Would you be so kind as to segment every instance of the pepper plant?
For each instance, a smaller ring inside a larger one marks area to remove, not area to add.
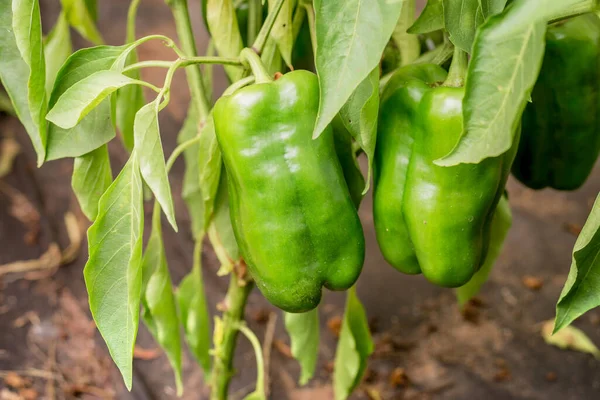
[[[212,39],[206,55],[198,56],[186,0],[167,0],[177,28],[177,38],[154,35],[138,38],[134,27],[140,0],[131,0],[124,45],[106,46],[96,25],[96,0],[62,0],[62,11],[54,27],[44,37],[38,0],[0,0],[0,80],[36,151],[38,164],[62,158],[74,158],[72,186],[83,212],[92,223],[88,231],[89,260],[83,270],[91,312],[127,387],[131,389],[133,352],[140,318],[167,354],[181,394],[182,344],[179,330],[204,373],[213,399],[227,399],[238,332],[248,337],[257,353],[257,384],[248,399],[265,399],[262,356],[257,338],[244,323],[244,306],[255,284],[269,301],[284,311],[293,354],[301,366],[300,384],[306,384],[315,372],[319,343],[318,307],[323,289],[347,290],[346,308],[336,354],[333,382],[336,399],[346,399],[359,383],[373,348],[365,312],[354,288],[364,261],[364,238],[357,211],[363,196],[373,187],[375,228],[382,253],[391,265],[403,273],[421,273],[434,284],[455,288],[460,305],[476,294],[487,279],[512,221],[504,187],[511,167],[520,181],[535,189],[548,186],[563,190],[574,190],[585,181],[600,151],[599,107],[600,35],[597,0],[429,0],[417,19],[415,0],[202,0],[203,19]],[[555,332],[600,303],[600,204],[597,200],[576,243],[570,273],[557,306]],[[188,275],[174,288],[162,239],[163,229],[178,229],[168,171],[182,154],[186,165],[183,189],[196,245]],[[172,78],[178,69],[185,69],[191,95],[188,113],[178,138],[179,145],[165,161],[157,114],[169,105]],[[211,321],[202,285],[201,256],[207,236],[230,282],[220,314]],[[147,42],[173,50],[176,60],[137,60],[137,48]],[[107,143],[118,139],[131,155],[122,170],[112,172]],[[213,104],[212,65],[223,64],[230,86]],[[164,85],[157,87],[140,78],[141,68],[164,68]],[[72,52],[70,27],[94,45]],[[144,224],[144,198],[155,201],[151,220]],[[364,153],[368,166],[365,177],[356,159]],[[150,229],[149,241],[143,245],[144,229]],[[154,94],[147,100],[144,87]],[[162,213],[169,225],[162,227]]]

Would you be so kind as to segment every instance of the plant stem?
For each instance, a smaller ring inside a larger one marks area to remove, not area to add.
[[[285,0],[278,0],[274,7],[270,10],[266,19],[263,25],[260,30],[256,39],[253,43],[252,47],[256,53],[260,54],[263,50],[265,45],[273,26]]]
[[[258,393],[260,395],[264,395],[265,391],[265,375],[264,371],[265,367],[264,359],[262,349],[259,341],[255,334],[247,327],[245,323],[239,322],[237,325],[237,329],[250,341],[252,346],[255,353],[256,360],[257,366],[257,380],[256,387],[254,393]]]
[[[448,75],[446,79],[443,84],[443,86],[450,87],[462,87],[464,84],[468,63],[467,53],[455,46],[453,56]]]
[[[198,135],[178,145],[173,151],[169,157],[166,163],[166,167],[167,173],[169,173],[178,156],[184,151],[191,146],[197,143],[200,139],[200,135]]]
[[[197,51],[187,5],[187,0],[170,0],[166,2],[170,7],[174,18],[179,39],[185,56],[190,57],[194,57],[198,55]],[[188,78],[192,100],[196,106],[201,120],[204,120],[208,115],[210,111],[210,104],[204,92],[204,86],[202,76],[198,65],[191,68],[187,68],[186,71]]]
[[[239,324],[242,319],[247,298],[253,287],[253,282],[242,282],[234,270],[230,275],[230,281],[229,288],[224,303],[226,308],[223,314],[221,329],[215,329],[215,337],[214,341],[215,345],[213,366],[211,374],[212,380],[211,400],[223,400],[227,399],[228,389],[229,383],[233,375],[233,359],[238,331]]]
[[[261,0],[250,0],[249,3],[248,28],[247,37],[247,43],[254,43],[256,39],[257,35],[260,30],[260,27],[262,23],[262,9],[263,9]]]
[[[126,39],[126,43],[131,43],[135,41],[136,33],[136,25],[135,21],[137,13],[138,8],[141,0],[132,0],[129,7],[127,17],[127,26]]]
[[[270,82],[273,80],[268,72],[265,67],[262,61],[258,55],[255,51],[249,48],[244,48],[240,54],[240,57],[244,65],[250,68],[255,78],[256,83],[261,83]]]
[[[229,86],[223,93],[222,97],[230,95],[234,93],[241,88],[253,83],[255,81],[255,77],[254,76],[250,76],[250,77],[243,78]]]

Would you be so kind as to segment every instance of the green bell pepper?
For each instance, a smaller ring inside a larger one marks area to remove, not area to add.
[[[517,146],[501,156],[484,160],[478,164],[462,164],[450,167],[436,166],[433,161],[449,154],[462,134],[462,103],[464,88],[438,85],[446,78],[446,71],[436,65],[424,64],[402,67],[393,75],[382,94],[377,144],[374,161],[374,221],[378,243],[386,260],[399,271],[410,274],[422,273],[431,282],[444,287],[457,287],[467,283],[484,262],[489,241],[491,221],[497,204],[503,192]]]
[[[549,187],[561,190],[574,190],[581,186],[590,174],[600,152],[600,19],[594,14],[585,14],[549,27],[546,36],[546,49],[540,74],[532,94],[532,101],[525,109],[522,120],[523,134],[513,168],[513,175],[525,185],[534,189]]]
[[[364,261],[365,245],[362,227],[346,184],[341,166],[336,154],[332,129],[328,127],[317,140],[311,138],[317,115],[319,99],[319,88],[317,76],[309,71],[296,70],[273,82],[259,83],[239,90],[218,100],[213,111],[216,133],[229,179],[232,225],[242,254],[259,289],[271,303],[288,312],[304,312],[315,308],[321,300],[322,285],[331,290],[345,290],[352,286],[358,278]]]

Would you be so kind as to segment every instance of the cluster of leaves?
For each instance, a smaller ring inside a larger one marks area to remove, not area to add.
[[[93,222],[88,232],[89,259],[84,271],[93,316],[129,388],[132,380],[132,357],[140,316],[167,354],[175,372],[177,385],[181,391],[181,342],[178,332],[181,323],[190,349],[207,374],[210,369],[210,321],[205,298],[200,265],[202,242],[207,234],[222,265],[221,274],[231,273],[242,261],[231,226],[225,173],[210,113],[212,105],[212,66],[186,68],[193,100],[180,134],[178,150],[165,162],[157,114],[168,104],[170,83],[176,68],[192,65],[196,51],[185,1],[168,0],[176,20],[182,51],[168,37],[156,36],[135,39],[135,13],[140,0],[132,0],[125,46],[104,46],[95,25],[96,5],[94,0],[62,0],[63,10],[50,34],[43,39],[38,0],[0,0],[0,26],[10,28],[0,30],[0,78],[37,152],[38,163],[66,157],[74,157],[73,188],[86,216]],[[512,146],[513,135],[538,74],[543,56],[545,28],[550,20],[594,9],[596,0],[514,0],[506,7],[507,0],[430,0],[419,18],[413,23],[414,1],[360,0],[269,0],[265,8],[260,1],[204,0],[202,8],[212,40],[209,51],[234,60],[225,69],[230,82],[240,81],[247,73],[236,59],[243,48],[252,45],[261,50],[261,57],[270,74],[293,67],[305,30],[314,49],[314,62],[320,84],[320,106],[313,137],[317,137],[331,122],[343,125],[368,158],[369,175],[365,181],[360,173],[350,186],[357,205],[368,189],[376,138],[380,87],[385,80],[380,76],[380,58],[391,41],[401,54],[399,66],[414,62],[445,62],[455,46],[470,54],[464,101],[464,132],[453,151],[435,162],[443,166],[471,163],[502,154]],[[600,304],[596,279],[600,221],[600,206],[597,201],[575,246],[571,272],[558,305],[556,330],[567,325],[584,312]],[[348,291],[344,318],[335,361],[334,386],[337,399],[345,399],[359,383],[373,347],[364,310],[354,288]],[[172,162],[182,151],[187,164],[182,195],[188,206],[196,245],[193,268],[174,291],[162,240],[161,210],[175,231],[177,227],[168,173]],[[286,314],[285,323],[292,340],[292,352],[303,367],[299,383],[304,384],[315,374],[319,341],[318,310],[303,314]],[[155,62],[154,66],[169,67],[162,89],[140,80],[135,48],[152,39],[160,39],[177,53],[177,62]],[[500,204],[487,263],[471,282],[456,291],[461,304],[477,293],[489,273],[510,225],[510,210],[505,198]],[[116,135],[117,130],[131,157],[113,181],[107,145]],[[145,185],[156,199],[149,242],[143,252],[144,213],[143,208]],[[450,40],[420,57],[420,46],[417,36],[445,29]],[[72,53],[69,26],[96,45]],[[259,30],[264,14],[273,24],[268,37],[261,37]],[[156,91],[158,96],[145,105],[143,87]],[[233,327],[247,334],[245,326]],[[260,390],[252,395],[262,399]]]

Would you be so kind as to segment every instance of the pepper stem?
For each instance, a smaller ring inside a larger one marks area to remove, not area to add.
[[[450,87],[462,87],[465,82],[465,78],[467,70],[468,62],[467,53],[455,46],[453,56],[448,75],[446,79],[443,84],[443,86]]]
[[[272,82],[273,80],[263,63],[259,56],[253,50],[249,48],[244,48],[240,54],[240,58],[244,66],[249,67],[255,77],[255,83],[261,83]]]

